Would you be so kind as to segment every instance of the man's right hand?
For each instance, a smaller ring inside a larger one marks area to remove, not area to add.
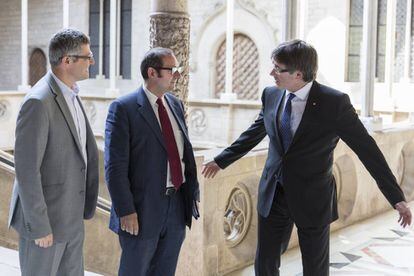
[[[38,239],[35,239],[35,244],[43,248],[47,248],[53,245],[53,234],[50,234],[46,236]]]
[[[132,235],[138,235],[139,226],[138,221],[137,213],[132,213],[134,214],[127,215],[120,218],[121,228],[122,230],[127,232]]]
[[[214,178],[218,171],[222,169],[217,165],[218,164],[214,161],[210,161],[210,162],[203,164],[203,168],[202,173],[203,174],[205,178]]]

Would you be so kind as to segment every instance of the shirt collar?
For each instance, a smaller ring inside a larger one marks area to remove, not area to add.
[[[294,95],[302,101],[306,101],[308,97],[310,90],[313,84],[313,81],[312,81],[310,82],[309,82],[304,86],[300,89],[295,92],[294,91]],[[288,97],[291,92],[286,89],[286,98]],[[295,100],[294,98],[293,100]]]
[[[143,89],[152,107],[153,106],[155,105],[158,98],[156,95],[149,91],[147,87],[146,87],[144,83],[143,85]],[[163,97],[162,95],[161,99],[164,103]]]
[[[73,87],[73,89],[69,87],[58,78],[53,72],[54,71],[50,71],[57,84],[64,95],[72,97],[76,97],[79,93],[79,88],[77,84],[75,83]]]

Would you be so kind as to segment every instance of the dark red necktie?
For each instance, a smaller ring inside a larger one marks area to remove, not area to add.
[[[162,102],[161,98],[158,98],[156,102],[158,105],[158,110],[159,118],[162,130],[162,133],[167,150],[168,160],[169,164],[172,183],[178,190],[183,181],[181,162],[176,142],[172,127],[171,122],[168,115],[166,110]]]

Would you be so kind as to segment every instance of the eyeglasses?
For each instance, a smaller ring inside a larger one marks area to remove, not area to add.
[[[94,58],[93,54],[89,55],[66,55],[69,57],[78,58],[86,60],[86,59],[90,61],[91,62],[95,61],[94,60]]]
[[[171,71],[172,74],[174,74],[178,72],[180,74],[182,74],[184,70],[184,67],[155,67],[155,69],[160,70],[167,70]]]
[[[291,69],[283,69],[277,66],[275,66],[271,69],[276,73],[279,74],[291,71]]]

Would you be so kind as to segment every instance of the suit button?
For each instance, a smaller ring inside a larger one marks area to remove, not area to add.
[[[83,194],[85,192],[82,190],[78,192],[80,193],[78,194]]]

